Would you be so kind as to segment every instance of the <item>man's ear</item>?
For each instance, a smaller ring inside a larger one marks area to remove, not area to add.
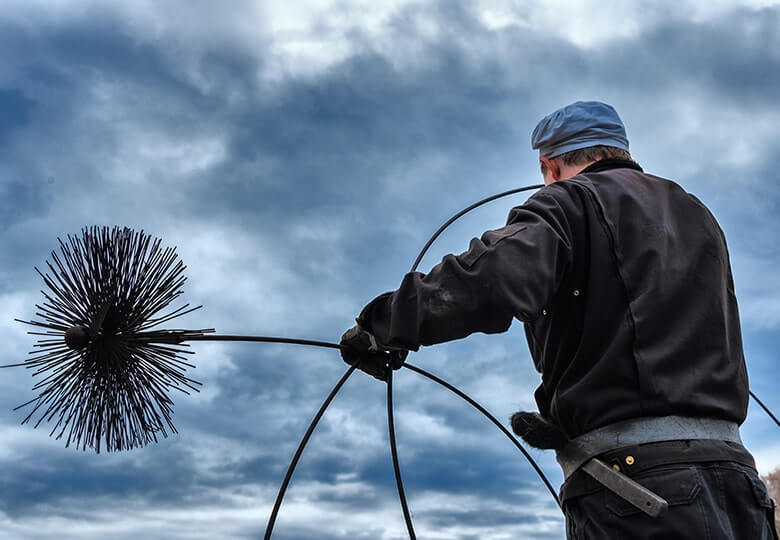
[[[561,173],[560,172],[560,168],[557,162],[552,161],[551,159],[545,156],[541,156],[540,161],[545,164],[545,165],[550,172],[551,178],[555,181],[559,181]]]

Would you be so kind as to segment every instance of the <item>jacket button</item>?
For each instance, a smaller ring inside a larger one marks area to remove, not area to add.
[[[573,293],[574,296],[578,296],[580,295],[580,291],[578,290],[574,290]]]
[[[547,310],[545,309],[542,310],[542,315],[546,316],[547,314]]]
[[[634,457],[629,455],[625,459],[626,464],[630,466],[631,465],[633,465],[635,461]]]
[[[620,466],[616,464],[615,463],[612,467],[614,471],[620,472]]]

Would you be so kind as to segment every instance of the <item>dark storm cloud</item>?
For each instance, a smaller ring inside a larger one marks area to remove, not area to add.
[[[0,227],[7,228],[33,215],[39,215],[46,212],[50,206],[51,198],[49,191],[51,179],[29,172],[18,176],[12,173],[8,173],[8,178],[3,178],[0,187]],[[6,256],[17,253],[6,251]]]
[[[0,89],[0,144],[4,143],[6,138],[12,133],[18,129],[26,125],[35,107],[35,103],[24,95],[24,93],[18,88]]]
[[[775,104],[775,90],[780,82],[780,43],[778,31],[780,27],[780,11],[776,6],[756,10],[740,9],[731,11],[708,24],[687,23],[683,21],[664,22],[636,40],[607,44],[614,54],[601,56],[602,74],[609,63],[613,66],[615,77],[621,77],[620,86],[647,90],[649,84],[655,87],[674,86],[682,82],[695,85],[702,93],[713,93],[739,107],[755,111],[754,107],[771,106]],[[631,74],[624,82],[621,76],[625,73]]]
[[[282,236],[287,222],[278,218],[293,211],[315,227],[319,210],[367,207],[374,213],[396,202],[384,193],[388,179],[414,161],[435,152],[445,152],[453,161],[432,175],[403,186],[406,196],[392,206],[393,216],[418,217],[445,185],[454,185],[469,194],[485,193],[481,178],[498,163],[512,162],[526,145],[526,125],[533,121],[528,106],[536,80],[545,81],[553,74],[568,70],[573,79],[586,81],[586,88],[608,85],[638,92],[653,86],[675,88],[684,73],[694,73],[702,86],[727,95],[741,90],[739,73],[749,69],[742,59],[749,53],[754,65],[767,66],[764,77],[777,77],[775,48],[750,37],[770,34],[778,20],[776,9],[762,13],[738,12],[727,25],[667,24],[635,40],[609,44],[611,55],[589,53],[564,44],[552,51],[537,35],[524,31],[490,33],[457,3],[439,5],[438,17],[449,30],[440,41],[430,43],[424,63],[400,72],[386,57],[363,43],[356,53],[315,79],[289,79],[273,90],[252,78],[262,60],[236,49],[205,51],[196,61],[202,77],[218,81],[210,96],[204,95],[159,48],[133,40],[115,19],[107,18],[102,26],[86,21],[57,30],[39,42],[14,30],[3,34],[25,42],[28,57],[57,59],[43,68],[68,79],[68,84],[86,87],[96,78],[120,81],[147,97],[175,96],[188,109],[223,126],[228,131],[228,156],[218,168],[204,172],[189,185],[188,201],[194,211],[219,219],[237,219],[247,227],[260,226]],[[468,58],[468,47],[471,42],[496,44],[517,56],[511,60],[499,55]],[[187,130],[201,120],[173,115],[162,120],[173,129]],[[535,80],[518,80],[512,76],[512,64],[532,64]],[[367,224],[357,214],[355,225],[373,232],[392,225],[392,219]],[[393,20],[399,32],[415,17],[412,9]],[[237,101],[223,90],[239,88]],[[764,83],[753,92],[769,94]],[[394,253],[402,246],[390,244],[387,250]],[[361,244],[345,247],[355,254]],[[361,243],[367,240],[358,234],[353,241]],[[137,103],[139,111],[152,105]],[[552,88],[553,95],[565,90]]]
[[[62,105],[71,105],[71,109],[60,109],[63,117],[73,116],[85,102],[62,102],[68,98],[83,98],[97,79],[117,79],[140,88],[154,88],[161,92],[173,93],[188,101],[196,100],[200,97],[194,87],[183,82],[181,72],[171,65],[164,50],[132,35],[119,16],[111,13],[96,11],[83,18],[74,18],[65,23],[50,25],[46,28],[32,29],[3,20],[0,37],[5,65],[2,72],[5,78],[10,78],[38,93],[50,92],[50,97],[58,98],[47,107],[47,112],[54,111]]]
[[[197,498],[198,486],[191,457],[188,452],[180,450],[146,455],[142,463],[135,463],[113,456],[97,458],[88,454],[80,454],[74,450],[67,454],[60,452],[48,455],[44,464],[39,462],[37,457],[29,456],[27,460],[3,467],[0,481],[6,494],[14,493],[12,497],[0,498],[0,510],[15,518],[39,515],[45,507],[67,507],[70,502],[81,497],[104,496],[128,497],[142,496],[151,504],[165,503],[172,500],[180,500],[191,494]]]
[[[405,480],[404,484],[410,493],[420,493],[430,490],[453,494],[468,494],[482,491],[493,494],[521,507],[532,500],[547,499],[550,494],[514,494],[520,488],[535,488],[542,484],[535,481],[533,471],[529,470],[527,464],[519,453],[513,463],[508,463],[500,453],[495,453],[489,445],[483,448],[464,450],[456,448],[428,444],[416,451],[414,458],[406,457],[404,463]],[[385,458],[373,463],[361,472],[361,477],[375,485],[383,486],[389,493],[396,487],[389,461]],[[494,460],[486,459],[487,455],[500,456],[504,459]]]
[[[490,143],[510,138],[510,127],[489,108],[469,81],[481,78],[462,66],[455,65],[430,73],[399,73],[380,55],[367,53],[347,60],[314,81],[290,81],[273,103],[253,103],[229,114],[231,130],[230,157],[215,171],[211,171],[193,186],[197,208],[203,215],[239,221],[245,229],[259,228],[272,237],[286,238],[291,218],[310,228],[326,227],[335,214],[349,224],[351,234],[338,247],[347,258],[361,260],[365,276],[376,276],[396,252],[411,254],[406,238],[391,233],[398,220],[411,221],[423,214],[442,184],[462,185],[465,177],[472,193],[486,189],[479,186],[484,162],[461,161],[446,165],[429,175],[419,175],[419,181],[395,180],[431,153],[462,154],[480,152],[486,159],[505,160],[508,149]],[[366,256],[378,237],[382,239],[382,251],[370,257]],[[399,196],[387,195],[387,183],[404,182],[389,188],[404,192]],[[327,260],[328,252],[312,254],[318,259]],[[396,273],[409,265],[408,261],[395,269]],[[308,252],[307,245],[299,245],[300,252]],[[449,191],[456,200],[466,200]]]
[[[331,207],[353,216],[356,232],[343,247],[348,255],[359,254],[372,236],[381,235],[392,243],[386,246],[390,254],[405,249],[396,236],[381,232],[394,225],[394,217],[417,219],[426,213],[434,197],[443,197],[453,209],[457,201],[491,190],[482,180],[495,163],[510,163],[525,153],[527,125],[531,124],[527,98],[538,80],[551,86],[550,92],[558,101],[590,92],[631,93],[623,98],[626,104],[658,91],[671,99],[683,83],[723,100],[740,99],[739,106],[751,108],[772,103],[780,72],[774,40],[755,39],[759,36],[771,36],[779,21],[778,10],[739,11],[708,25],[665,23],[634,40],[627,39],[610,42],[593,52],[564,45],[551,51],[537,35],[523,31],[496,36],[477,24],[465,10],[442,7],[439,17],[451,31],[427,49],[425,60],[406,71],[398,71],[389,59],[367,46],[315,79],[289,80],[268,99],[263,88],[254,88],[238,106],[224,106],[230,130],[229,157],[220,168],[202,177],[193,200],[205,203],[197,209],[207,215],[230,215],[248,227],[260,227],[282,236],[287,222],[278,218],[293,211],[311,226],[317,226],[317,212]],[[409,163],[440,151],[454,159],[441,170],[401,186],[404,196],[388,196],[387,185]],[[500,43],[517,58],[480,56],[476,61],[465,54],[470,42]],[[535,79],[519,81],[511,76],[514,63],[532,64]],[[551,84],[554,74],[565,72],[574,80],[583,81],[583,90]],[[364,222],[366,213],[383,217],[373,222]],[[755,81],[762,71],[761,85],[745,81]],[[394,24],[406,24],[402,16]]]
[[[39,103],[29,97],[19,88],[2,88],[4,83],[0,82],[0,162],[0,229],[5,230],[12,225],[27,218],[31,215],[45,213],[49,206],[51,199],[49,191],[52,178],[31,164],[20,162],[15,155],[16,146],[13,140],[24,135],[24,130],[34,122],[40,108]],[[5,250],[1,257],[6,258],[16,250]]]
[[[454,510],[448,510],[437,512],[432,512],[428,526],[433,526],[435,529],[447,527],[454,527],[460,524],[466,523],[471,527],[493,527],[497,525],[506,525],[529,524],[540,523],[544,520],[534,516],[518,516],[517,512],[510,509],[495,510],[488,512],[481,510],[472,510],[468,508],[464,508],[460,511]],[[521,500],[518,504],[522,504]]]

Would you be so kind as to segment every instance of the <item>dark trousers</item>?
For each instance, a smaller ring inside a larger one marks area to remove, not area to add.
[[[637,540],[642,539],[673,540],[678,539],[711,540],[778,540],[775,530],[773,504],[762,481],[754,468],[736,462],[726,461],[661,465],[640,472],[631,477],[669,502],[668,511],[656,519],[648,516],[611,492],[603,488],[565,500],[564,507],[566,518],[567,536],[568,540]]]

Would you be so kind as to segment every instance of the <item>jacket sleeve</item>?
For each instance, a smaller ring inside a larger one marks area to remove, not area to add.
[[[365,306],[358,319],[360,324],[375,335],[378,341],[387,346],[417,350],[420,345],[429,345],[462,338],[476,332],[497,333],[507,331],[514,317],[524,321],[534,320],[555,294],[571,260],[571,230],[564,210],[554,194],[563,194],[562,190],[553,190],[554,185],[543,189],[521,206],[513,208],[504,227],[484,233],[480,239],[473,238],[467,251],[458,255],[448,255],[427,274],[413,272],[406,274],[398,290],[381,295]]]

